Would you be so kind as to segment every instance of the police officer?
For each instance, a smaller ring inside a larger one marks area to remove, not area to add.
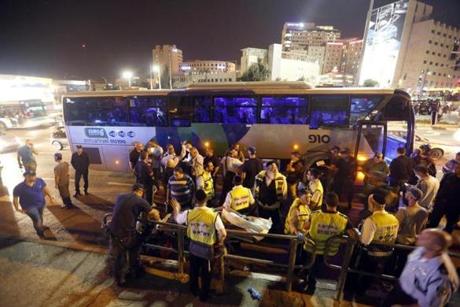
[[[214,166],[212,161],[208,161],[203,171],[196,179],[197,185],[197,189],[203,189],[207,196],[208,204],[209,205],[213,204],[215,196],[214,183],[212,175],[214,170]]]
[[[79,185],[81,177],[83,177],[84,185],[84,189],[85,195],[88,195],[88,185],[89,187],[88,178],[88,172],[90,161],[88,154],[84,151],[81,145],[76,146],[77,151],[72,154],[71,160],[71,164],[75,170],[75,192],[74,197],[77,197],[81,195]]]
[[[267,218],[272,218],[273,224],[272,230],[275,232],[282,232],[281,213],[281,205],[287,194],[287,184],[286,177],[279,172],[276,161],[271,161],[266,164],[266,170],[261,171],[256,177],[254,190],[255,194],[255,198],[258,205],[258,212],[260,217]]]
[[[194,209],[184,211],[180,213],[180,204],[174,199],[170,201],[173,208],[173,212],[175,219],[178,224],[187,224],[187,235],[190,240],[190,244],[189,248],[190,254],[190,287],[191,291],[194,296],[199,296],[200,301],[207,301],[209,298],[209,292],[212,274],[211,269],[211,261],[214,257],[215,244],[222,247],[226,236],[226,231],[221,219],[217,212],[206,206],[206,193],[201,189],[196,192],[196,203]],[[201,288],[199,288],[199,278],[201,278]]]
[[[325,201],[326,205],[323,209],[312,212],[310,218],[305,227],[308,229],[306,242],[304,245],[304,249],[307,253],[306,257],[312,257],[315,253],[315,261],[312,267],[308,273],[306,293],[311,295],[315,292],[316,284],[316,276],[320,271],[325,269],[323,259],[325,251],[326,242],[330,237],[341,235],[347,230],[350,236],[354,236],[353,228],[347,216],[337,211],[337,207],[339,203],[339,198],[337,194],[331,192],[326,195]],[[336,242],[329,247],[327,256],[334,256],[338,251],[339,246]]]
[[[321,208],[323,201],[323,197],[324,191],[323,186],[319,178],[320,176],[320,172],[317,168],[312,168],[307,171],[308,189],[312,196],[311,198],[310,207],[312,210],[316,210]]]
[[[426,229],[417,238],[417,248],[409,255],[408,260],[396,286],[389,294],[381,306],[387,307],[396,305],[432,307],[445,306],[449,301],[452,295],[457,289],[459,285],[459,279],[455,267],[447,253],[447,249],[451,243],[451,236],[444,232],[438,229]]]
[[[243,180],[241,176],[235,175],[233,179],[234,186],[230,192],[228,192],[223,206],[226,209],[231,209],[245,215],[252,215],[257,207],[253,206],[255,202],[251,190],[243,186]]]
[[[111,238],[109,254],[112,266],[112,272],[118,285],[123,286],[126,282],[124,274],[122,274],[124,263],[126,253],[129,253],[129,263],[126,264],[129,266],[129,271],[135,274],[141,272],[142,268],[139,257],[142,240],[142,236],[136,231],[136,223],[142,217],[146,217],[151,209],[150,204],[143,198],[144,188],[141,184],[137,183],[132,186],[132,193],[121,194],[117,197],[113,212],[110,228]]]

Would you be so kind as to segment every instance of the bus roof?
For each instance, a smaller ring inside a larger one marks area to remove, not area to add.
[[[118,96],[120,97],[137,95],[138,96],[147,96],[151,95],[160,96],[166,96],[173,93],[188,93],[219,92],[251,92],[255,94],[325,94],[329,93],[358,94],[393,94],[395,89],[367,88],[349,88],[336,87],[326,88],[321,87],[315,88],[310,86],[304,82],[229,82],[227,83],[209,83],[191,84],[187,89],[147,90],[118,90],[102,91],[76,92],[63,95],[66,97],[86,97]]]

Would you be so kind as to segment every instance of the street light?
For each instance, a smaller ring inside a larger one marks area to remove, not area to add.
[[[131,86],[131,80],[133,77],[133,72],[129,71],[124,71],[122,74],[122,78],[127,79],[128,83],[128,87],[130,88]]]
[[[151,72],[158,74],[159,89],[161,89],[161,69],[160,65],[156,64],[154,64],[153,66],[152,64]],[[153,89],[153,81],[151,77],[151,89]]]

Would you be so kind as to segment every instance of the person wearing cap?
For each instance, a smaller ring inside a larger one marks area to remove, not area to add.
[[[259,216],[267,219],[271,217],[273,224],[271,231],[281,233],[283,232],[283,227],[281,219],[281,206],[287,195],[287,184],[286,177],[279,172],[276,161],[271,161],[266,164],[266,169],[262,171],[256,176],[255,181],[254,194],[258,207]]]
[[[136,224],[138,220],[146,218],[147,214],[152,210],[150,204],[143,198],[144,190],[142,184],[137,183],[132,186],[131,192],[118,195],[113,210],[110,226],[110,232],[111,238],[109,254],[109,261],[112,267],[112,272],[117,283],[121,286],[126,282],[125,277],[122,273],[124,255],[127,251],[129,254],[129,271],[135,274],[143,270],[140,261],[140,253],[142,238],[141,234],[136,231]]]
[[[84,186],[84,193],[88,196],[88,186],[89,188],[88,175],[90,160],[88,154],[84,151],[82,145],[76,145],[77,151],[72,154],[71,160],[71,164],[75,170],[75,192],[74,197],[77,197],[81,195],[80,190],[80,180],[83,176]]]
[[[397,284],[387,296],[380,306],[384,307],[397,306],[412,306],[433,307],[444,306],[448,304],[453,294],[457,291],[459,284],[459,278],[457,274],[455,266],[447,253],[452,241],[451,236],[442,230],[436,229],[425,229],[417,238],[416,246],[418,246],[409,256],[406,264]]]
[[[34,155],[38,155],[34,148],[32,140],[28,139],[25,141],[25,145],[21,146],[18,150],[17,155],[17,159],[19,167],[19,168],[23,168],[24,166],[25,171],[31,171],[36,172],[37,164]]]
[[[45,197],[46,195],[52,204],[54,204],[54,198],[50,193],[44,180],[37,177],[35,171],[29,169],[24,174],[24,181],[15,186],[13,193],[13,205],[16,211],[27,214],[32,220],[34,229],[39,237],[44,238],[44,232],[47,227],[43,225],[43,212],[46,204]]]
[[[256,149],[254,146],[250,146],[247,151],[248,153],[249,159],[245,161],[241,167],[240,166],[241,176],[243,179],[243,186],[250,189],[254,188],[255,176],[263,170],[263,166],[262,162],[256,155]]]
[[[351,236],[355,237],[355,232],[347,216],[337,211],[337,209],[339,202],[338,194],[331,192],[326,194],[325,201],[325,208],[315,211],[311,213],[308,220],[305,224],[305,228],[308,229],[304,246],[305,256],[311,257],[315,254],[315,261],[307,276],[307,285],[306,292],[311,295],[315,292],[316,284],[316,278],[319,272],[324,269],[324,262],[323,258],[326,251],[326,243],[331,237],[343,235],[346,231]],[[327,256],[334,256],[338,251],[340,245],[336,242],[332,242],[328,249]]]
[[[194,209],[186,210],[181,212],[181,206],[175,199],[170,202],[173,209],[173,214],[175,221],[179,224],[187,224],[187,235],[190,240],[189,250],[190,252],[190,274],[190,290],[194,296],[199,296],[200,301],[208,301],[212,274],[211,260],[216,257],[215,252],[215,248],[222,248],[227,234],[223,223],[218,213],[212,209],[207,207],[207,198],[206,193],[200,189],[196,193],[196,201]],[[201,284],[198,280],[201,279]]]
[[[251,190],[247,188],[242,185],[243,181],[240,175],[234,175],[233,182],[234,186],[231,191],[228,192],[225,201],[223,205],[224,209],[230,210],[230,209],[238,212],[245,215],[254,215],[257,207],[253,206],[255,202]]]
[[[428,211],[423,207],[419,204],[419,200],[423,198],[423,192],[419,189],[414,187],[410,187],[406,192],[404,196],[407,201],[407,207],[400,207],[395,216],[399,222],[399,229],[397,237],[397,242],[401,244],[413,245],[416,241],[416,237],[423,229],[426,224],[428,217]]]
[[[62,153],[55,153],[54,156],[55,161],[57,164],[54,169],[55,182],[55,186],[58,190],[63,202],[62,208],[66,208],[69,209],[74,208],[70,197],[69,184],[69,163],[62,160]]]
[[[324,190],[321,182],[319,178],[320,176],[320,172],[317,168],[312,168],[307,171],[307,176],[308,184],[307,188],[311,195],[310,208],[313,210],[317,210],[321,208],[323,202],[323,198]]]
[[[307,230],[305,226],[307,221],[310,219],[311,209],[310,211],[309,204],[311,199],[311,195],[308,190],[303,187],[299,188],[297,194],[299,196],[295,198],[289,209],[285,222],[284,233],[288,235],[296,235],[299,233],[306,234]]]

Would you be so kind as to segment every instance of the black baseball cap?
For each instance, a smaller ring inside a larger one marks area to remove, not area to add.
[[[249,145],[248,150],[251,154],[255,154],[256,152],[256,147],[252,146],[250,146]]]

